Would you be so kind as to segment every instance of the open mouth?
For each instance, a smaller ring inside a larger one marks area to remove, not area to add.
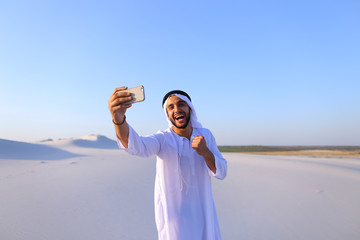
[[[183,112],[179,113],[178,112],[174,114],[171,120],[172,123],[175,127],[180,128],[185,128],[187,127],[189,122],[190,116]]]
[[[181,120],[185,119],[185,115],[184,114],[181,114],[177,115],[173,118],[178,121],[183,121]]]

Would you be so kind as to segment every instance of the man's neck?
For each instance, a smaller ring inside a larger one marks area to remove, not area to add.
[[[174,126],[172,126],[173,131],[180,136],[187,138],[189,140],[190,140],[193,129],[191,126],[190,122],[187,127],[183,129],[182,128],[178,128]]]

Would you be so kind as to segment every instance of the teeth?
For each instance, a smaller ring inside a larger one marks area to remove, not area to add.
[[[177,120],[184,117],[184,115],[178,115],[180,116],[176,116],[175,119]]]

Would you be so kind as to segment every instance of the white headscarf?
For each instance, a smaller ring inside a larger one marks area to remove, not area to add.
[[[170,120],[167,114],[166,105],[169,98],[170,97],[172,96],[176,96],[180,98],[186,102],[191,109],[191,113],[190,118],[191,126],[194,128],[202,128],[202,126],[200,122],[198,121],[195,109],[192,103],[189,98],[183,95],[179,94],[173,94],[169,96],[164,103],[163,107],[165,114],[166,117],[168,121],[168,124],[170,128],[173,126],[174,126]]]

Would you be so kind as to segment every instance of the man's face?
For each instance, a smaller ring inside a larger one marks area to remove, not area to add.
[[[187,103],[183,100],[180,98],[176,96],[172,96],[168,98],[166,108],[167,113],[170,120],[174,126],[178,128],[183,129],[187,127],[190,121],[190,116],[191,110]]]

